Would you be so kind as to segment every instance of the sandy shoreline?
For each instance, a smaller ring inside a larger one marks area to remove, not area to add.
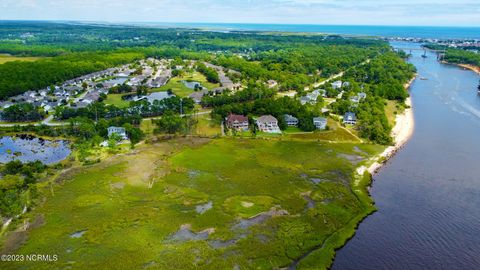
[[[368,168],[364,166],[357,169],[357,172],[362,176],[366,169],[372,176],[379,171],[386,161],[392,157],[398,150],[402,148],[405,144],[411,137],[413,133],[414,129],[414,117],[412,105],[410,97],[406,99],[405,103],[407,107],[402,114],[396,116],[395,125],[392,130],[392,136],[394,139],[394,145],[388,147],[380,154],[374,157],[374,161]],[[416,78],[416,76],[406,84],[405,83],[405,88],[408,90],[413,82]]]
[[[457,65],[463,68],[471,70],[480,75],[480,67],[478,66],[467,64],[459,64]]]

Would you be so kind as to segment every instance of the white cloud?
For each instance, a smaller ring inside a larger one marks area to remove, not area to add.
[[[397,1],[387,0],[243,0],[132,0],[0,0],[0,6],[9,12],[0,12],[0,19],[41,19],[107,21],[192,22],[290,23],[335,24],[427,25],[459,25],[480,26],[480,0],[406,0]]]

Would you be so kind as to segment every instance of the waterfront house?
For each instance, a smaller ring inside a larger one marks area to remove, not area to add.
[[[322,130],[326,129],[327,123],[327,119],[322,117],[316,117],[312,119],[314,120],[313,121],[314,125],[318,130]]]
[[[356,114],[352,112],[348,112],[344,114],[343,122],[344,124],[355,125],[357,120],[356,115]]]
[[[298,122],[299,122],[298,118],[295,117],[291,115],[287,114],[285,114],[284,117],[285,121],[287,125],[287,126],[291,126],[295,127],[298,126]]]
[[[278,120],[274,117],[270,115],[265,115],[256,119],[256,123],[260,131],[268,133],[281,133],[280,129],[278,125]]]
[[[123,140],[127,140],[128,138],[125,128],[121,127],[110,126],[107,130],[108,132],[108,137],[110,137],[114,134],[116,134],[120,136]]]
[[[230,129],[233,129],[241,131],[247,131],[249,128],[248,118],[247,117],[242,115],[230,114],[225,119],[226,126]]]

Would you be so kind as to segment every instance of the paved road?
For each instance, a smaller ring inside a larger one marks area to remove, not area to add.
[[[50,115],[42,121],[41,122],[31,123],[2,123],[1,122],[0,127],[6,127],[23,126],[27,126],[31,125],[36,126],[42,125],[53,126],[62,126],[69,125],[69,123],[67,122],[52,122],[53,118],[53,115]],[[195,114],[183,114],[182,117],[186,116],[210,114],[212,110],[208,110],[208,111],[199,112]],[[158,119],[162,117],[160,116],[156,117],[148,118],[143,118],[146,119]]]

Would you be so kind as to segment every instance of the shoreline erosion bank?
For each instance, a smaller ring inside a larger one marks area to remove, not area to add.
[[[467,69],[471,70],[480,75],[480,67],[478,66],[467,64],[456,64],[459,66],[465,69]]]
[[[394,145],[389,146],[381,153],[373,157],[374,162],[368,166],[360,166],[357,170],[358,175],[362,176],[367,170],[371,176],[375,175],[386,163],[392,157],[406,144],[413,134],[414,130],[414,117],[411,99],[411,97],[408,97],[405,102],[406,107],[402,114],[397,115],[395,121],[395,125],[392,129],[391,135],[392,135],[394,141]],[[411,85],[417,77],[416,74],[409,82],[404,85],[405,89],[408,91]]]
[[[407,106],[402,114],[396,115],[395,125],[392,129],[392,136],[394,141],[394,145],[388,147],[380,154],[375,157],[376,161],[367,168],[359,168],[357,171],[359,174],[363,174],[366,169],[372,176],[378,172],[385,164],[392,157],[406,144],[413,134],[415,125],[411,97],[408,97],[405,102]],[[407,91],[410,89],[411,85],[417,77],[417,74],[404,86]]]
[[[369,188],[373,182],[373,175],[379,171],[386,163],[392,157],[406,144],[413,134],[414,128],[414,115],[410,96],[405,100],[406,107],[402,114],[397,115],[394,127],[391,134],[394,140],[394,145],[388,147],[381,153],[371,158],[373,162],[369,165],[357,168],[357,174],[353,184],[354,189],[361,202],[365,205],[365,211],[352,219],[348,225],[336,232],[321,245],[322,249],[315,248],[292,263],[287,269],[295,269],[299,265],[315,256],[309,256],[322,251],[326,253],[322,257],[326,258],[331,255],[331,261],[318,269],[331,269],[338,250],[344,247],[350,239],[354,237],[359,226],[363,220],[376,211],[375,204],[369,192]],[[407,92],[410,88],[411,84],[416,80],[417,74],[408,82],[404,86]]]

